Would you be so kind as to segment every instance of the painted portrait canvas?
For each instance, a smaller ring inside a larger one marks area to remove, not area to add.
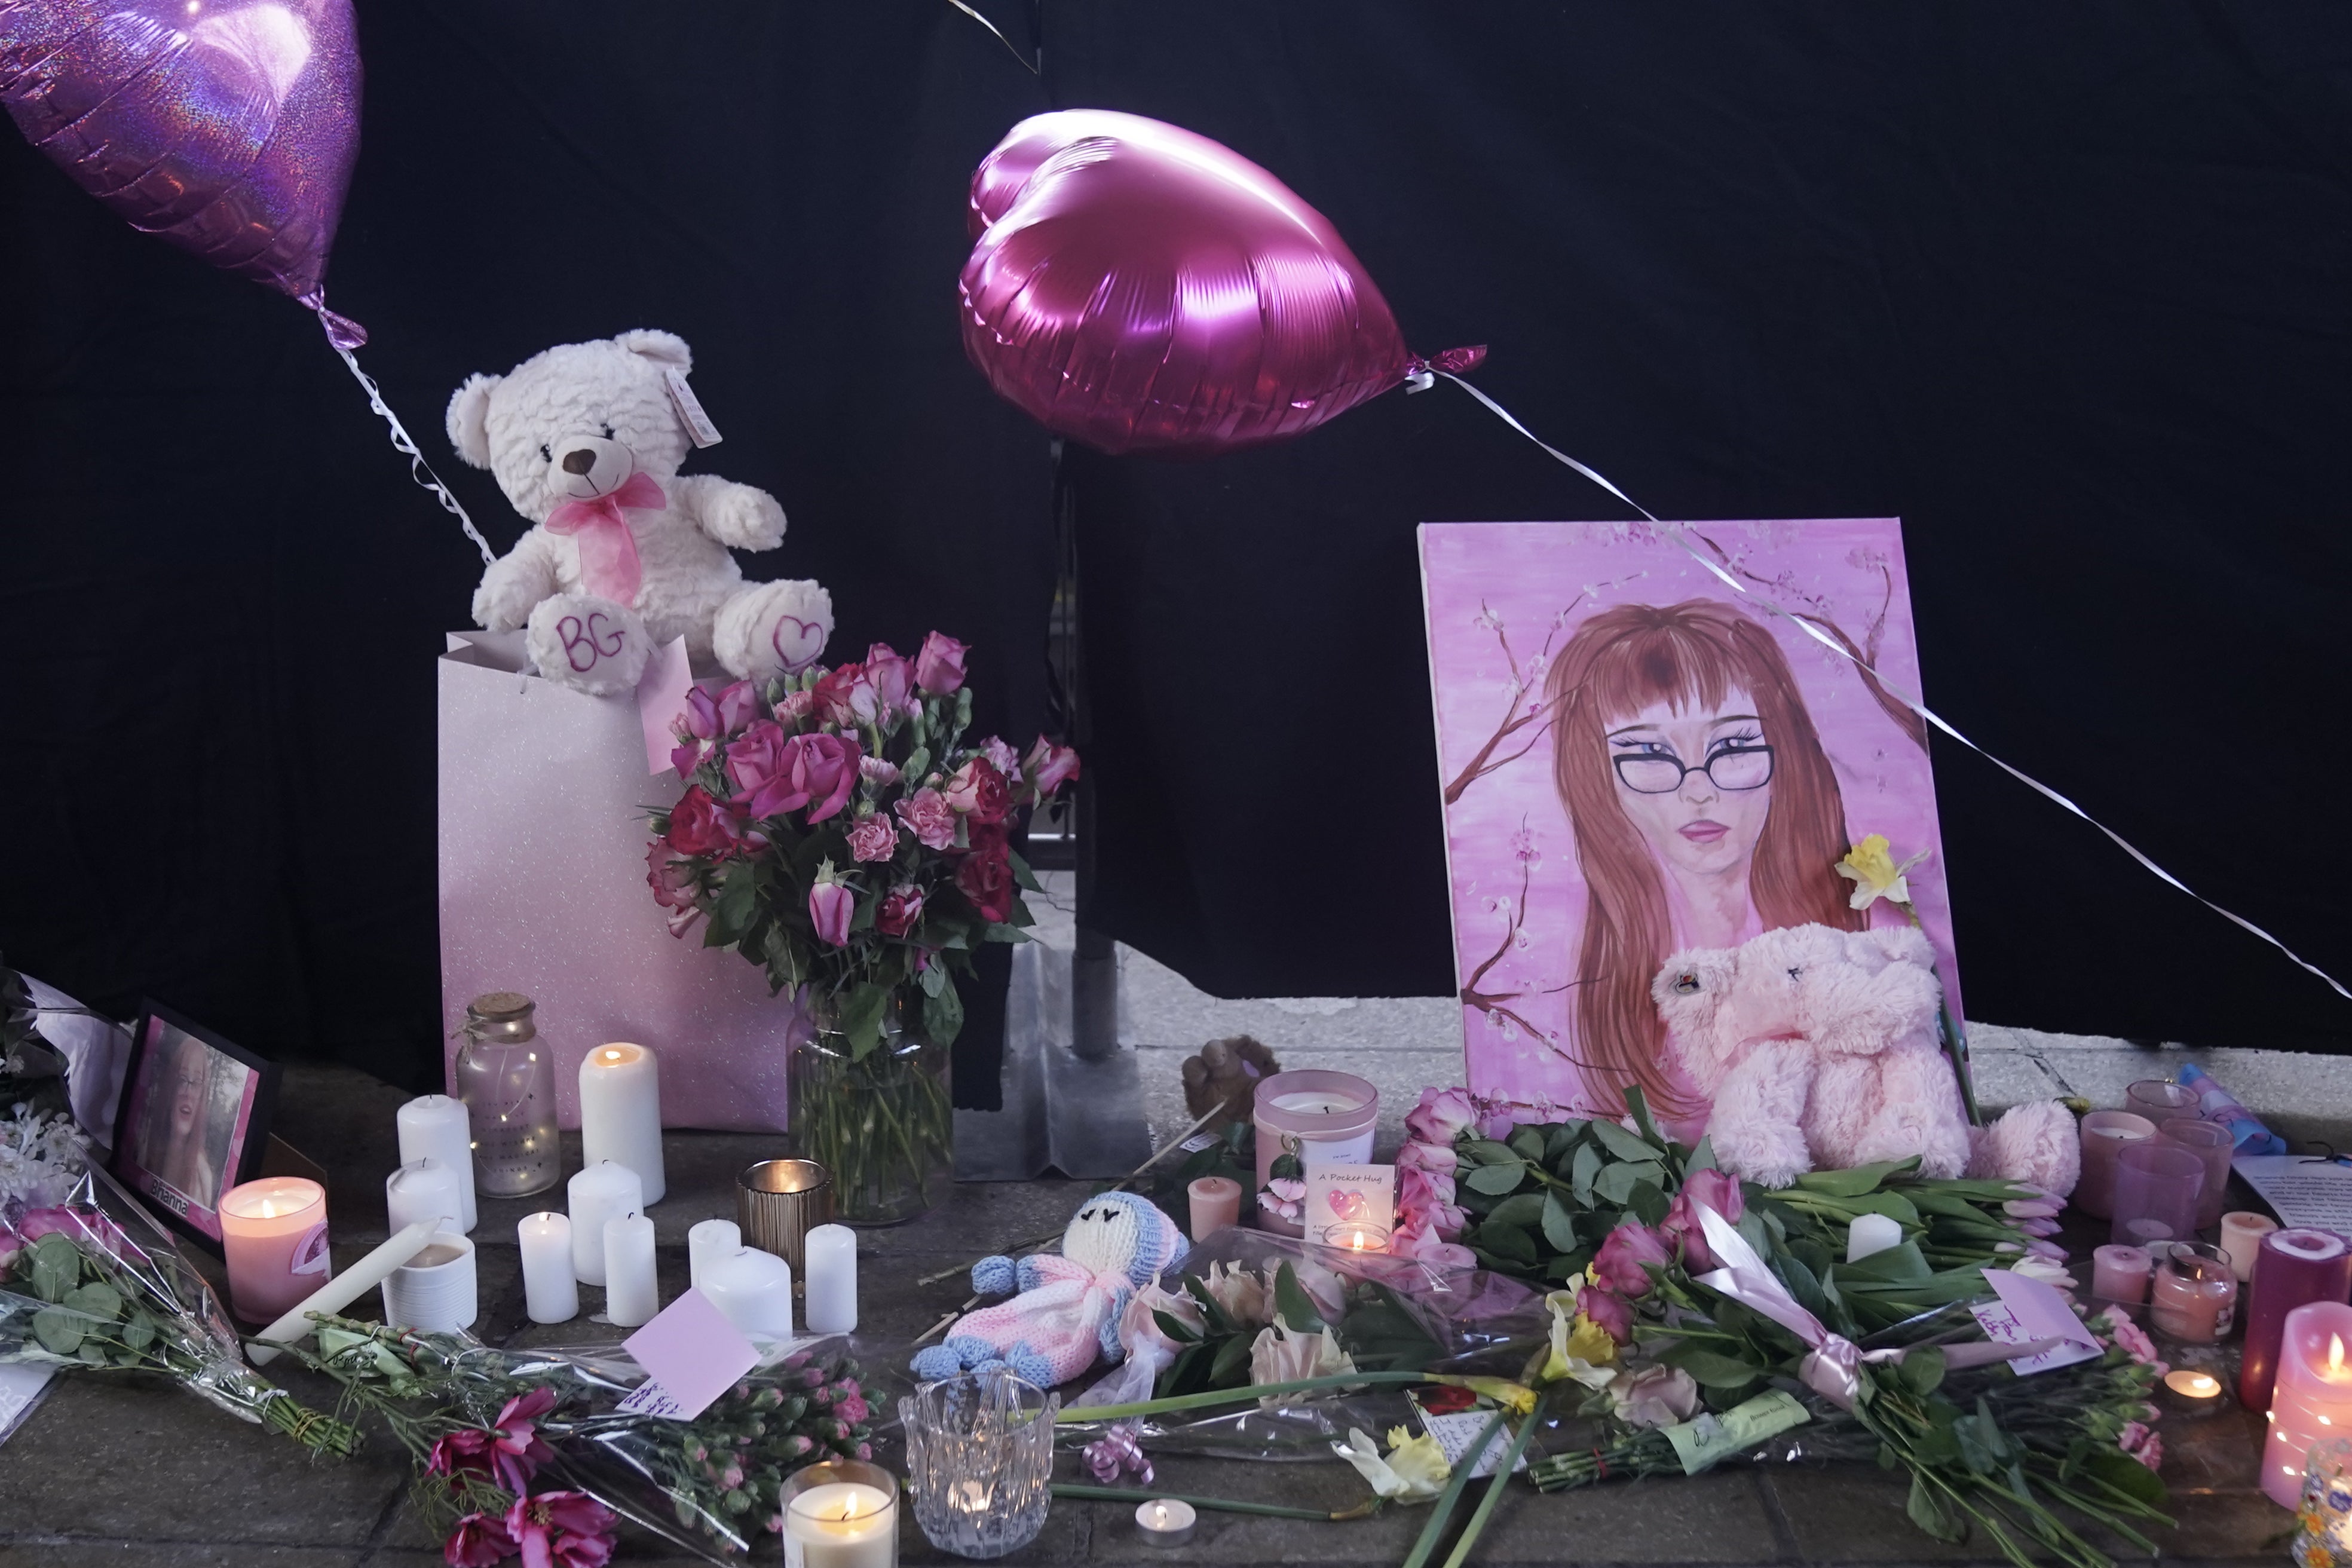
[[[1684,538],[1750,591],[1737,593],[1690,552],[1651,523],[1425,523],[1420,540],[1468,1086],[1483,1097],[1619,1114],[1631,1083],[1680,1131],[1704,1126],[1705,1100],[1674,1060],[1649,987],[1676,951],[1732,947],[1766,930],[1816,922],[1845,930],[1910,922],[1905,910],[1883,900],[1858,911],[1837,862],[1870,835],[1883,836],[1905,879],[1956,1020],[1960,1003],[1925,726],[1894,693],[1921,691],[1898,521],[1892,518],[1683,523]],[[1790,619],[1799,616],[1870,666],[1876,679]]]

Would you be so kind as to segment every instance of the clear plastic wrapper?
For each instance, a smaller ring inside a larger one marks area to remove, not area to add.
[[[282,1432],[314,1452],[343,1457],[359,1440],[351,1426],[308,1409],[245,1364],[239,1336],[210,1289],[159,1220],[100,1167],[81,1169],[61,1201],[34,1208],[14,1195],[0,1213],[0,1362],[40,1363],[115,1375],[162,1374],[237,1417]]]
[[[1541,1295],[1524,1283],[1482,1269],[1443,1269],[1409,1258],[1328,1247],[1242,1227],[1228,1227],[1195,1248],[1160,1288],[1171,1295],[1210,1291],[1250,1339],[1272,1321],[1275,1280],[1285,1263],[1341,1352],[1358,1370],[1423,1371],[1518,1379],[1549,1345],[1549,1314]],[[1355,1428],[1379,1432],[1406,1421],[1412,1405],[1401,1389],[1391,1384],[1136,1418],[1139,1436],[1152,1451],[1266,1459],[1333,1460],[1332,1444]],[[1084,1410],[1152,1398],[1154,1384],[1188,1346],[1164,1334],[1139,1331],[1130,1311],[1128,1357],[1064,1408],[1064,1430],[1081,1443],[1099,1435],[1104,1423],[1085,1421]]]
[[[370,1323],[322,1320],[320,1350],[292,1352],[342,1384],[348,1406],[379,1414],[419,1464],[418,1500],[444,1528],[470,1509],[502,1505],[446,1458],[467,1450],[467,1436],[511,1425],[516,1401],[531,1401],[526,1417],[551,1454],[537,1461],[532,1493],[556,1487],[586,1492],[618,1515],[712,1563],[733,1563],[774,1525],[777,1488],[793,1470],[832,1458],[868,1458],[884,1413],[908,1385],[901,1378],[869,1379],[845,1335],[804,1342],[776,1364],[756,1369],[690,1422],[621,1408],[647,1375],[619,1346],[499,1349],[460,1333],[398,1331]]]

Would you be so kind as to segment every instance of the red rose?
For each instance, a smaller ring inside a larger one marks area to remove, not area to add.
[[[810,689],[815,711],[820,718],[842,727],[854,727],[861,720],[856,705],[856,695],[865,682],[862,664],[852,663],[840,666],[820,677]]]
[[[922,889],[911,884],[902,884],[890,888],[885,894],[877,911],[876,928],[881,934],[892,937],[904,937],[919,920],[925,900]]]
[[[740,826],[731,814],[699,784],[689,787],[671,812],[669,827],[664,840],[678,854],[691,856],[723,857],[739,848],[740,841]]]
[[[983,756],[972,756],[948,782],[946,793],[950,805],[976,824],[991,825],[1002,822],[1011,809],[1010,790],[1003,774]]]
[[[955,878],[957,888],[984,919],[1000,923],[1009,919],[1015,894],[1007,849],[1001,840],[985,848],[967,855],[957,868]]]

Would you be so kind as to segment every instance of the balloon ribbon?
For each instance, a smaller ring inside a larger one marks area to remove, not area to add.
[[[2203,897],[2127,840],[2063,794],[1982,748],[1916,699],[1892,684],[1865,659],[1808,621],[1754,592],[1690,542],[1682,524],[1663,521],[1592,468],[1545,443],[1498,403],[1442,364],[1416,365],[1407,382],[1409,392],[1423,391],[1438,375],[1456,384],[1543,451],[1633,507],[1729,588],[1781,618],[1866,673],[1921,719],[2040,795],[2098,830],[2149,873],[2278,951],[2349,1001],[2352,990],[2328,972],[2303,958],[2278,938],[2245,918]]]

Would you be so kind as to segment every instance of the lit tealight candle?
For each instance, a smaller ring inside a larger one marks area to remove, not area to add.
[[[1386,1250],[1391,1233],[1385,1228],[1374,1224],[1356,1222],[1334,1226],[1326,1229],[1323,1237],[1325,1245],[1355,1252],[1381,1252]]]
[[[1181,1545],[1192,1539],[1197,1521],[1197,1512],[1192,1505],[1177,1499],[1156,1499],[1139,1505],[1135,1516],[1139,1533],[1147,1543],[1167,1547]]]
[[[218,1209],[233,1305],[237,1315],[249,1323],[269,1322],[328,1282],[331,1275],[324,1188],[315,1182],[295,1177],[267,1177],[235,1187],[222,1196]]]
[[[2352,1365],[2347,1365],[2346,1346],[2352,1339],[2352,1305],[2328,1300],[2299,1306],[2286,1315],[2262,1467],[2262,1489],[2273,1501],[2292,1509],[2299,1502],[2305,1458],[2313,1444],[2325,1437],[2352,1435]]]
[[[665,1191],[656,1054],[644,1046],[618,1042],[591,1048],[583,1063],[579,1078],[579,1100],[583,1163],[590,1166],[607,1159],[634,1172],[642,1183],[642,1202],[648,1205],[660,1202]]]
[[[2185,1368],[2168,1373],[2163,1380],[2165,1390],[2163,1403],[2168,1413],[2185,1418],[2195,1418],[2216,1412],[2224,1406],[2224,1386],[2220,1379],[2206,1372]]]

